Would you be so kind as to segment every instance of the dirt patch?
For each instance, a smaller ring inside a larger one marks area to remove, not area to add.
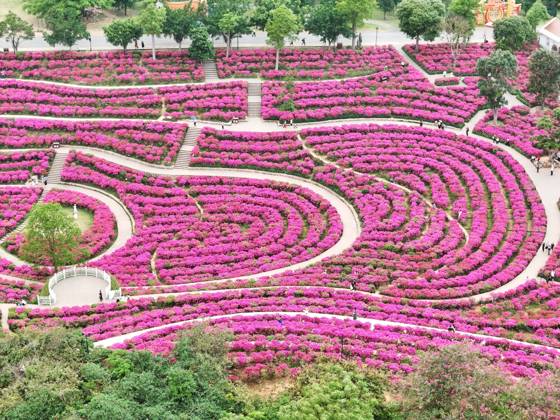
[[[290,377],[280,377],[276,378],[270,379],[259,381],[260,382],[246,384],[247,389],[251,394],[263,399],[273,399],[283,392],[291,387],[294,383],[294,378]]]

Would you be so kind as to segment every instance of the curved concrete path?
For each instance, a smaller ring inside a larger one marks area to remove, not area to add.
[[[108,348],[147,333],[165,329],[171,327],[206,321],[239,317],[247,317],[269,315],[305,316],[313,318],[329,318],[345,320],[349,320],[354,319],[350,316],[320,313],[312,313],[288,312],[278,311],[276,312],[247,312],[214,316],[176,322],[136,331],[118,336],[112,337],[95,342],[94,346],[100,348]],[[481,334],[458,331],[454,333],[466,338],[472,338],[480,340],[497,340],[509,342],[509,343],[522,345],[535,350],[543,350],[547,351],[554,350],[560,358],[560,349],[554,347],[511,339]],[[375,329],[375,326],[385,326],[407,328],[426,331],[445,332],[449,331],[446,329],[402,323],[390,321],[358,317],[356,320],[370,325],[371,329]]]
[[[99,300],[99,290],[103,291],[107,285],[104,280],[94,277],[90,277],[81,276],[77,277],[72,277],[61,281],[52,288],[56,295],[56,300],[55,307],[84,305],[88,305],[101,302]]]

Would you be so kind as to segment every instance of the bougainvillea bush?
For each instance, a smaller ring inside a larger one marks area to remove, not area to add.
[[[41,283],[33,283],[22,280],[11,279],[6,277],[0,276],[0,302],[15,303],[23,300],[32,301],[36,296],[43,286]]]
[[[545,130],[538,128],[537,123],[542,114],[541,112],[532,112],[529,108],[522,106],[517,106],[510,108],[501,108],[498,112],[498,119],[496,124],[493,120],[493,112],[488,112],[477,124],[474,130],[475,133],[491,138],[497,137],[502,142],[512,146],[527,156],[540,156],[544,153],[537,146],[537,137],[546,134]]]
[[[0,153],[0,184],[21,184],[30,181],[34,176],[39,178],[48,174],[50,163],[54,157],[54,152],[50,151],[25,151],[23,152],[18,152]]]
[[[38,199],[43,189],[35,187],[0,187],[0,238],[3,238],[6,234],[17,226],[22,222]]]
[[[247,91],[245,82],[234,82],[154,88],[87,88],[62,86],[45,83],[6,79],[0,81],[0,113],[14,115],[20,114],[45,116],[81,118],[85,117],[142,119],[157,119],[164,116],[183,118],[194,116],[204,119],[226,120],[234,117],[245,118],[247,110]]]
[[[279,70],[275,70],[276,51],[272,49],[246,49],[230,51],[230,55],[226,59],[226,52],[221,49],[217,50],[217,67],[219,77],[254,77],[259,76],[265,79],[282,79],[290,77],[297,79],[336,79],[369,74],[378,72],[387,66],[400,65],[402,59],[392,46],[382,46],[378,47],[367,47],[362,50],[339,49],[335,52],[328,48],[316,49],[306,49],[286,48],[281,50]]]
[[[144,52],[136,51],[125,53],[120,51],[82,52],[65,51],[5,53],[0,58],[0,67],[7,77],[40,80],[45,80],[90,85],[124,85],[173,83],[199,81],[204,80],[204,72],[201,65],[188,57],[188,51],[159,51],[155,60],[148,51]]]
[[[134,157],[152,163],[162,163],[170,166],[175,160],[181,146],[187,130],[187,124],[132,121],[72,121],[33,119],[0,119],[0,148],[39,148],[50,147],[54,144],[84,146],[110,150],[129,157]]]

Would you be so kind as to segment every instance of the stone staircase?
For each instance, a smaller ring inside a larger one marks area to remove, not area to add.
[[[214,60],[208,60],[203,63],[203,67],[205,75],[205,80],[208,81],[216,81],[219,79],[218,77],[216,64]]]
[[[57,151],[48,174],[47,179],[49,185],[61,183],[61,175],[64,164],[68,154],[68,151]]]
[[[191,159],[191,154],[193,149],[196,144],[196,140],[201,132],[201,128],[197,127],[189,127],[186,134],[184,142],[178,154],[176,159],[175,168],[180,169],[185,169],[189,167]]]
[[[253,118],[259,118],[261,115],[261,102],[259,101],[249,101],[248,106],[248,117]]]
[[[261,95],[261,82],[258,82],[252,81],[248,83],[248,96],[255,96],[260,97]]]

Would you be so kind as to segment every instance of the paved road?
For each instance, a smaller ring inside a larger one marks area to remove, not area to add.
[[[380,45],[387,44],[391,44],[398,46],[413,42],[411,39],[397,29],[392,29],[388,30],[378,30],[377,35],[375,30],[363,30],[362,35],[364,45],[375,45],[376,43]],[[44,40],[41,34],[37,34],[37,36],[32,40],[22,42],[20,50],[43,50],[64,49],[60,47],[53,48],[48,45]],[[266,46],[266,33],[258,31],[254,37],[250,35],[239,38],[239,47],[245,47]],[[105,37],[101,31],[92,31],[92,38],[91,47],[95,50],[103,50],[116,48],[106,41]],[[471,42],[481,42],[485,37],[489,40],[493,39],[492,29],[487,27],[480,27],[476,29]],[[306,33],[302,33],[295,45],[301,46],[301,39],[305,37],[306,45],[323,45],[318,37]],[[176,48],[178,45],[170,38],[158,38],[156,42],[156,48]],[[80,40],[73,49],[82,50],[89,50],[90,46],[89,42],[85,40]],[[221,38],[215,40],[215,46],[220,47],[226,46]],[[150,48],[151,42],[148,37],[142,37],[146,48]],[[10,46],[4,39],[0,39],[0,48],[5,48]],[[345,45],[349,45],[351,40],[345,39],[343,41]],[[438,42],[444,42],[444,38],[439,38]],[[237,46],[237,41],[235,41],[233,46]],[[183,45],[188,47],[188,42]]]

